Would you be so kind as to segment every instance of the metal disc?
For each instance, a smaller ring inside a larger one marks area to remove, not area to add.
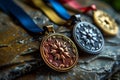
[[[95,12],[94,10],[94,15],[93,15],[95,23],[96,23],[99,28],[103,31],[104,35],[113,36],[117,34],[118,32],[118,27],[114,19],[112,18],[106,13],[100,10],[96,10]]]
[[[77,49],[75,45],[71,40],[71,39],[63,35],[55,33],[54,33],[50,35],[45,37],[44,38],[42,41],[41,45],[40,46],[40,52],[43,59],[48,66],[53,69],[60,72],[64,72],[69,70],[73,67],[74,67],[77,62],[78,58],[78,53]]]
[[[87,22],[79,22],[76,24],[75,25],[73,29],[73,37],[75,41],[79,47],[79,48],[85,52],[92,54],[96,54],[100,52],[104,45],[104,41],[103,36],[99,30],[99,29],[95,27],[95,26]]]

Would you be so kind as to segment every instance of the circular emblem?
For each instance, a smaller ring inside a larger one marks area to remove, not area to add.
[[[112,35],[112,36],[117,34],[118,32],[118,27],[114,19],[112,18],[106,13],[100,10],[96,10],[98,11],[94,11],[94,20],[95,22],[98,26],[103,32],[105,35]]]
[[[100,52],[104,45],[104,40],[102,35],[98,28],[97,28],[93,25],[87,22],[77,22],[79,23],[75,24],[73,31],[73,37],[75,41],[78,45],[80,48],[81,49],[85,52],[92,54],[96,54],[99,53],[99,50]]]
[[[40,46],[40,49],[41,55],[46,64],[51,68],[57,71],[63,72],[67,71],[73,67],[74,67],[78,59],[78,54],[77,49],[75,45],[71,40],[71,39],[65,36],[60,34],[55,33],[53,34],[52,34],[48,36],[44,37],[44,40],[43,38],[42,42]]]

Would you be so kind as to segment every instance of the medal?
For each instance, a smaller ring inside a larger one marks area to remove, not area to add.
[[[74,15],[76,16],[72,16],[70,20],[71,22],[72,20],[72,24],[71,24],[73,27],[73,38],[76,43],[79,47],[79,49],[91,54],[95,54],[99,53],[102,49],[104,45],[104,39],[101,33],[98,28],[93,25],[90,23],[83,21],[81,21],[80,15]],[[73,23],[74,21],[74,25]]]
[[[99,26],[102,31],[103,31],[104,35],[113,35],[113,36],[117,34],[118,32],[118,27],[114,19],[112,18],[106,13],[101,10],[97,10],[93,11],[93,17],[96,24],[97,26],[98,24],[98,28]]]
[[[96,25],[100,28],[104,35],[109,36],[115,36],[118,32],[119,28],[118,30],[118,26],[114,19],[108,14],[105,12],[101,10],[97,10],[95,5],[92,5],[88,7],[83,7],[79,4],[78,3],[76,0],[59,0],[62,4],[66,4],[71,8],[68,8],[73,10],[74,9],[80,12],[87,13],[89,11],[93,11],[93,18]]]
[[[46,32],[47,34],[42,40],[40,47],[40,52],[43,59],[48,66],[53,69],[57,71],[63,72],[67,71],[73,67],[74,67],[78,59],[78,54],[77,49],[75,45],[71,40],[71,39],[61,34],[55,33],[54,32],[53,28],[51,25],[46,27],[47,28],[47,32]]]
[[[104,45],[104,39],[101,33],[98,28],[97,28],[93,25],[92,24],[85,21],[82,21],[81,16],[79,15],[70,16],[69,12],[68,14],[67,11],[55,0],[48,0],[48,2],[52,5],[53,9],[57,12],[56,13],[60,14],[58,15],[65,20],[67,20],[66,22],[66,26],[68,27],[72,27],[73,31],[72,29],[73,32],[72,33],[74,42],[76,43],[80,51],[83,51],[90,54],[96,54],[100,53],[100,52],[102,49]],[[37,5],[38,1],[36,0],[33,0],[33,2],[38,8],[38,3]],[[48,10],[44,10],[45,13],[47,13],[51,10],[50,9]],[[41,1],[38,2],[42,3],[44,5],[46,4],[41,0]],[[39,8],[41,9],[40,5]],[[56,6],[58,7],[55,7]],[[57,22],[57,19],[56,20]]]
[[[55,33],[55,32],[52,25],[47,26],[42,29],[37,26],[29,16],[30,15],[28,15],[23,11],[25,10],[23,10],[12,1],[8,0],[0,0],[0,8],[4,11],[9,13],[21,23],[24,28],[30,32],[34,33],[37,34],[35,33],[41,34],[39,33],[44,33],[45,35],[42,39],[42,41],[40,45],[40,53],[43,59],[48,66],[53,69],[60,72],[64,72],[69,70],[74,67],[77,62],[78,58],[78,53],[77,49],[75,45],[71,40],[71,39],[66,36],[62,35],[63,34]],[[8,3],[10,4],[7,4]]]

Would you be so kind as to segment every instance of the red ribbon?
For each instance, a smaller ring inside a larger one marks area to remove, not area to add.
[[[76,9],[81,12],[85,13],[92,10],[96,10],[96,5],[94,5],[94,4],[87,7],[83,7],[79,4],[78,3],[76,0],[58,0],[63,4],[67,4],[74,9]]]

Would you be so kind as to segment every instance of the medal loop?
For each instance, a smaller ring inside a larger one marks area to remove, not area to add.
[[[43,29],[45,30],[45,34],[55,33],[55,31],[53,25],[47,25],[49,26],[44,26]]]

